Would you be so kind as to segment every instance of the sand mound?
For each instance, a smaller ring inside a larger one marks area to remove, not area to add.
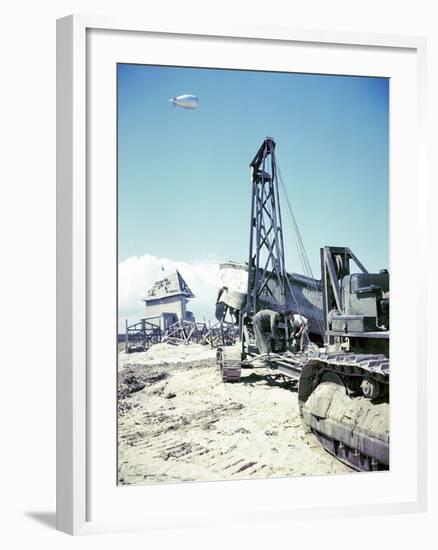
[[[173,345],[166,343],[153,345],[147,352],[138,352],[130,353],[120,352],[118,357],[119,359],[119,369],[123,369],[127,364],[151,365],[183,363],[197,361],[214,360],[216,355],[216,350],[209,347],[198,344],[180,345]]]

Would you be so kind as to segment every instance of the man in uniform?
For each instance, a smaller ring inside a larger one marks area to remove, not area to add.
[[[267,310],[261,310],[253,316],[253,324],[256,343],[259,353],[264,354],[268,353],[268,347],[266,339],[266,334],[271,333],[274,339],[278,338],[277,325],[280,320],[282,320],[282,314],[274,311],[266,309]]]
[[[292,329],[290,334],[291,338],[299,339],[299,351],[304,351],[304,347],[308,340],[309,321],[305,316],[291,312],[286,312],[285,317],[290,321]]]

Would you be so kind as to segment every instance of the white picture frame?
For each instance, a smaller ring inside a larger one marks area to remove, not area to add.
[[[425,146],[423,132],[425,116],[425,40],[418,37],[295,30],[284,28],[181,28],[163,25],[157,28],[136,21],[90,16],[70,16],[57,21],[57,376],[57,529],[72,534],[78,534],[135,529],[149,529],[166,525],[168,519],[158,507],[154,518],[108,516],[97,520],[90,516],[91,452],[89,423],[95,397],[91,388],[92,354],[90,350],[90,263],[89,230],[97,213],[90,201],[90,145],[88,137],[90,70],[90,31],[106,32],[106,40],[111,40],[111,32],[116,36],[135,32],[137,36],[154,36],[167,37],[182,44],[194,37],[207,41],[221,40],[232,51],[239,44],[265,43],[270,46],[294,44],[309,46],[366,49],[379,55],[389,51],[406,52],[415,57],[415,82],[409,77],[419,103],[415,107],[417,129],[411,138],[416,144],[411,174],[416,178],[414,193],[418,207],[418,224],[411,228],[419,243],[425,243],[426,222],[419,213],[426,211]],[[418,369],[415,424],[417,434],[415,452],[415,483],[410,496],[397,502],[382,501],[373,504],[357,502],[349,506],[301,508],[280,499],[277,507],[269,512],[254,505],[243,511],[242,516],[247,520],[287,518],[292,510],[296,519],[332,516],[420,511],[426,508],[426,391],[426,349],[424,331],[420,347],[420,327],[417,323],[415,357]],[[172,489],[156,486],[150,490],[158,500],[161,493],[177,490],[181,499],[196,498],[196,491],[205,499],[213,494],[211,484],[191,484],[190,488]],[[188,510],[174,525],[209,525],[208,519]],[[425,303],[427,292],[425,279],[420,272],[417,282],[417,308]],[[214,490],[215,499],[224,497],[231,490],[230,483],[219,483]],[[252,482],[239,482],[249,502],[254,500]],[[419,261],[425,257],[425,244],[413,253]],[[268,483],[277,490],[282,480],[265,482],[265,489]],[[114,374],[109,368],[107,377]],[[166,52],[172,58],[172,50]]]

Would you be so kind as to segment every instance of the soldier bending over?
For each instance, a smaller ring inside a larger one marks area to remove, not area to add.
[[[299,339],[299,351],[304,351],[304,348],[308,340],[309,321],[305,316],[298,314],[294,314],[291,312],[286,312],[287,318],[290,322],[292,327],[291,334],[291,338]]]
[[[266,309],[267,310],[262,310],[253,316],[253,324],[255,335],[256,345],[260,353],[265,354],[269,352],[266,337],[266,335],[270,333],[273,339],[278,339],[278,331],[277,327],[279,322],[283,321],[292,320],[293,312],[289,311],[284,313],[280,313],[275,311]]]

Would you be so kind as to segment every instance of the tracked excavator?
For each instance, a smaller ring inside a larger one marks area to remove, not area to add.
[[[227,262],[220,265],[221,281],[216,307],[216,317],[223,322],[229,314],[239,327],[239,345],[218,348],[217,357],[224,382],[236,382],[241,378],[242,368],[270,367],[278,376],[292,380],[297,387],[301,416],[308,430],[312,431],[326,450],[354,469],[362,471],[388,470],[389,465],[389,272],[384,269],[377,273],[370,273],[348,247],[325,246],[320,249],[321,279],[313,276],[295,216],[276,161],[274,139],[267,137],[250,164],[252,193],[250,223],[249,256],[247,263]],[[255,341],[253,326],[253,316],[264,308],[279,312],[292,311],[307,318],[309,322],[308,342],[304,350],[297,352],[289,333],[287,320],[281,325],[276,339],[270,339],[268,354],[260,354]],[[280,206],[280,185],[284,192],[287,214],[293,230],[304,274],[287,273],[285,266],[282,214]]]

